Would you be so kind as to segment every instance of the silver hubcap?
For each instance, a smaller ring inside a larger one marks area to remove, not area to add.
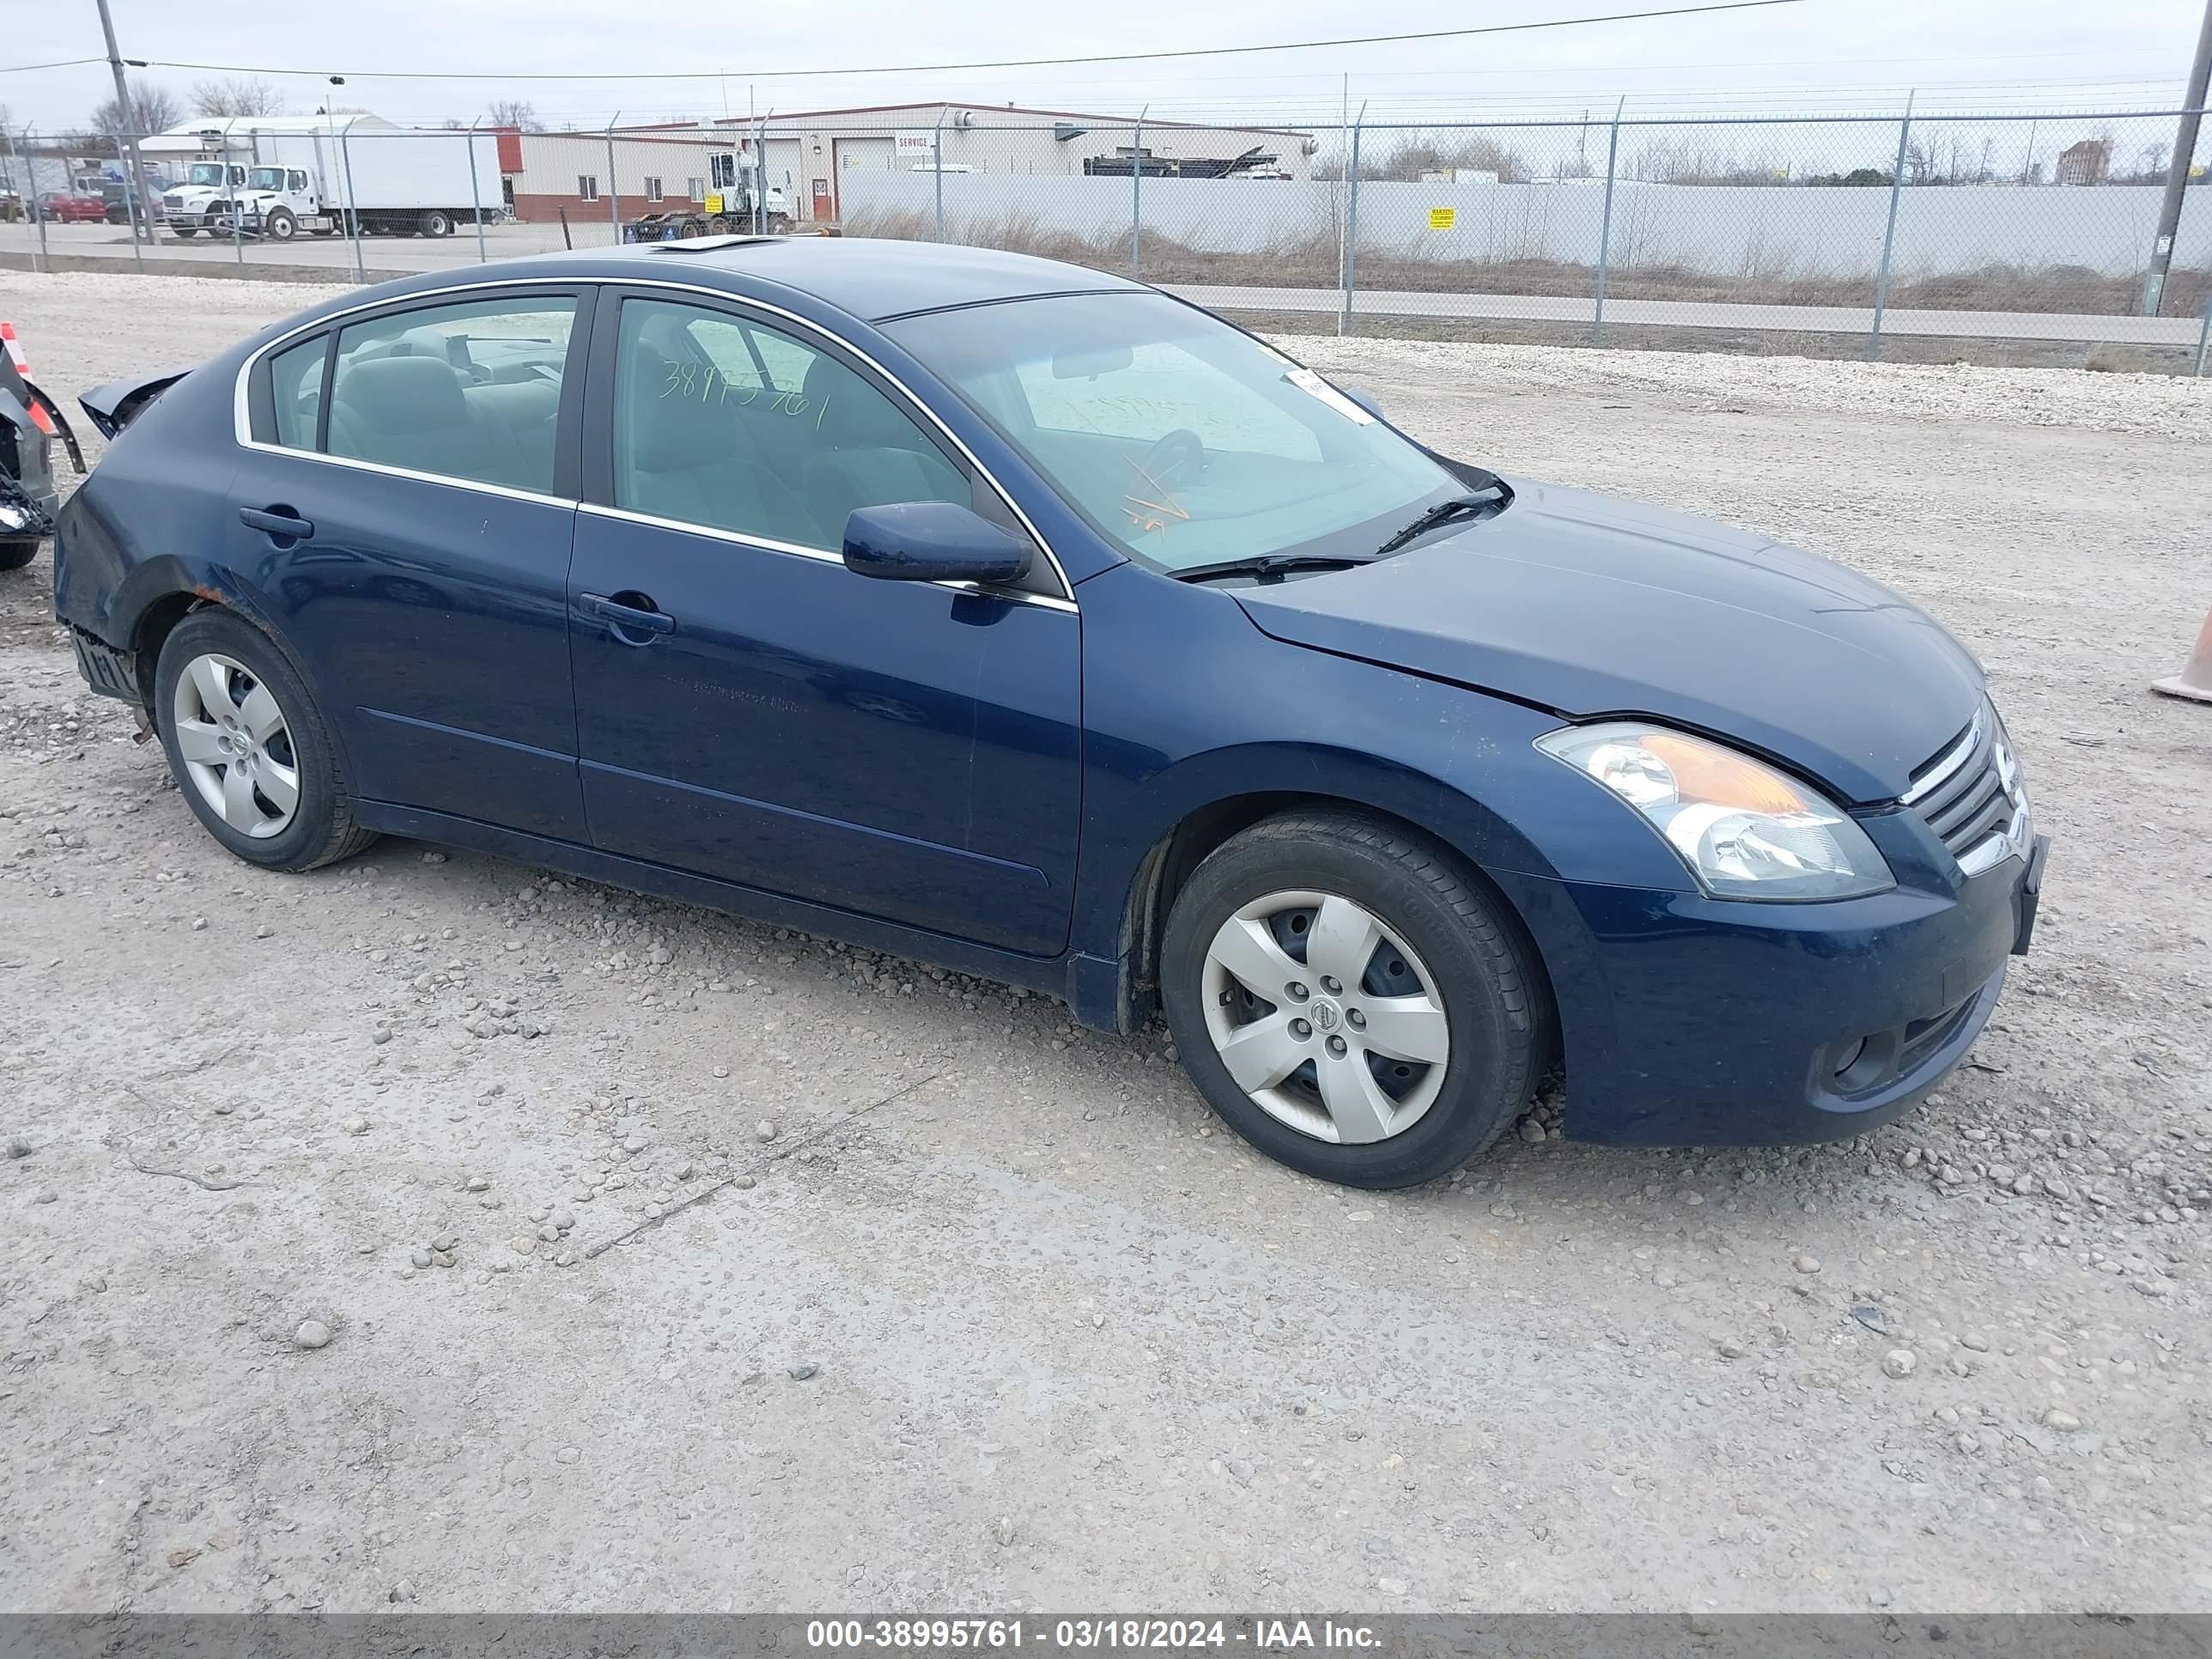
[[[1345,1144],[1373,1143],[1406,1132],[1428,1110],[1440,1093],[1449,1059],[1449,1023],[1435,980],[1419,957],[1364,907],[1342,896],[1284,890],[1249,902],[1223,923],[1208,950],[1202,987],[1208,1030],[1224,1066],[1253,1102],[1280,1122],[1322,1140]]]
[[[175,742],[189,781],[209,806],[235,830],[256,838],[273,838],[290,825],[297,809],[299,788],[297,758],[288,726],[272,694],[241,663],[212,653],[192,659],[176,684],[172,711]]]

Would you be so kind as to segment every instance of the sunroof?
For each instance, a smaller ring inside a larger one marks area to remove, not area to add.
[[[709,252],[733,247],[773,242],[782,239],[763,235],[748,235],[726,234],[669,240],[653,245],[653,251],[660,253],[690,253]]]

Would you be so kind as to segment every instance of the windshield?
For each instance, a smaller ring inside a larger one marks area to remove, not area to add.
[[[1274,554],[1366,556],[1425,508],[1464,491],[1443,468],[1310,371],[1205,313],[1154,293],[1052,296],[922,315],[888,324],[885,331],[949,382],[1104,536],[1134,558],[1168,571]]]
[[[248,176],[249,186],[257,190],[280,191],[284,188],[285,169],[280,167],[252,168]]]
[[[224,166],[218,163],[197,163],[191,167],[187,182],[191,185],[221,188],[226,184]]]

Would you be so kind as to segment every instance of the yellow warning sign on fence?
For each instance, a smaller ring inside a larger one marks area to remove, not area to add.
[[[705,214],[711,216],[721,214],[724,210],[723,196],[719,192],[714,192],[707,195],[702,205]]]
[[[1454,228],[1455,222],[1455,208],[1439,206],[1431,208],[1428,212],[1428,227],[1432,230],[1449,230]]]

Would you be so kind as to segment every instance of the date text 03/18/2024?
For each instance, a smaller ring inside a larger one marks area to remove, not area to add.
[[[876,1620],[847,1619],[811,1620],[805,1628],[809,1650],[967,1651],[988,1653],[1030,1649],[1051,1650],[1183,1650],[1238,1649],[1263,1652],[1316,1649],[1363,1651],[1380,1646],[1380,1634],[1364,1623],[1287,1616],[1237,1620],[1217,1618],[1071,1617],[1051,1619],[949,1618]]]

